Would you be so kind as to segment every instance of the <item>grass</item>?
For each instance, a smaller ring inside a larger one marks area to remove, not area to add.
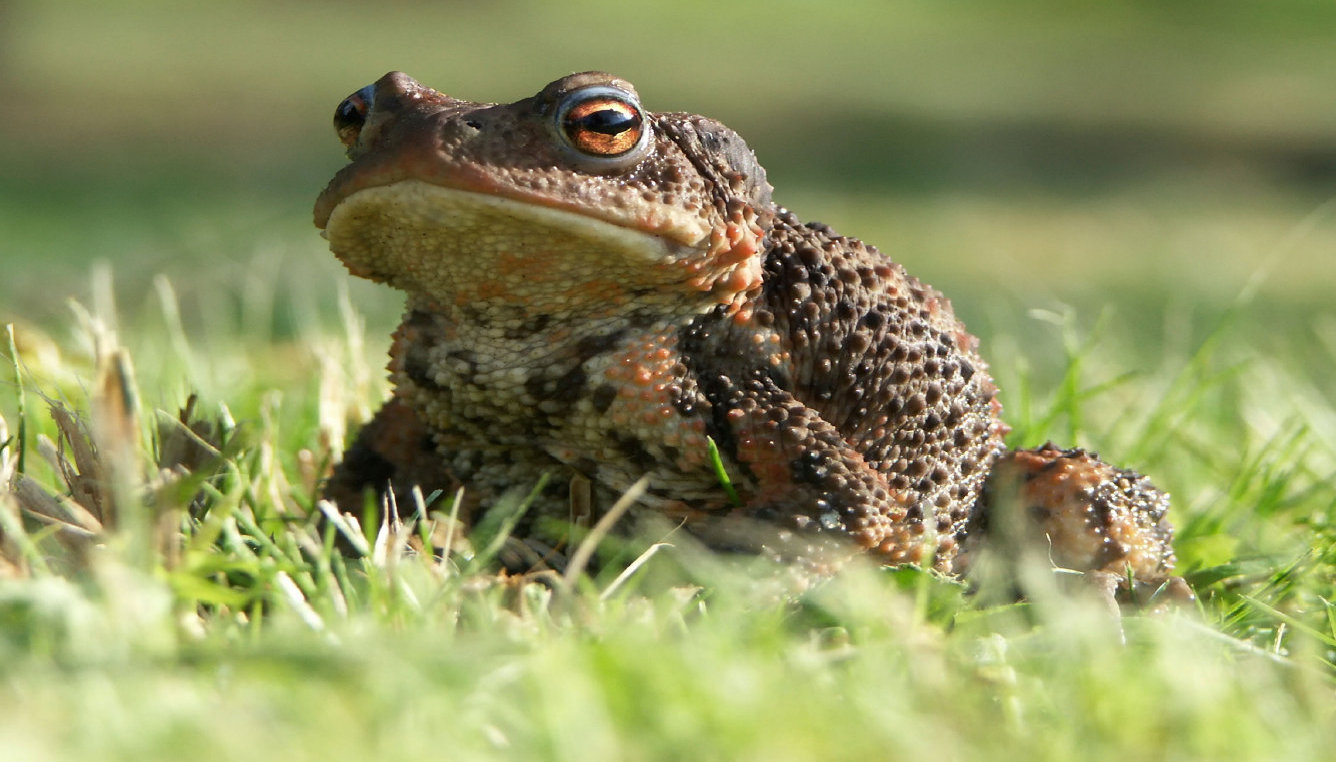
[[[23,456],[28,498],[0,494],[5,533],[0,591],[0,744],[18,759],[175,759],[304,758],[627,759],[998,759],[1324,758],[1335,739],[1333,579],[1331,401],[1296,369],[1232,341],[1251,308],[1244,303],[1190,352],[1147,374],[1128,378],[1109,323],[1087,332],[1059,314],[1037,316],[1067,356],[1065,376],[1045,385],[1016,363],[999,362],[1019,443],[1054,437],[1124,455],[1174,488],[1181,564],[1200,600],[1182,611],[1130,613],[1120,629],[1092,602],[1039,585],[1024,604],[987,602],[926,571],[856,568],[804,591],[766,564],[711,557],[670,532],[637,540],[646,557],[623,577],[629,555],[568,588],[550,581],[496,576],[483,543],[459,536],[445,559],[413,553],[407,535],[386,535],[372,558],[348,561],[332,551],[332,529],[311,521],[313,482],[381,393],[361,321],[351,304],[304,327],[299,341],[270,343],[221,330],[197,339],[183,326],[173,288],[159,281],[156,317],[118,323],[112,314],[82,315],[69,338],[45,343],[21,330],[0,466],[9,481]],[[221,394],[188,403],[183,378],[205,378],[218,367],[231,369]]]

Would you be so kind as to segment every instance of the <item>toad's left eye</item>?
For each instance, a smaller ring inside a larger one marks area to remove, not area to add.
[[[366,121],[374,96],[374,85],[368,85],[344,99],[337,107],[333,121],[337,134],[347,150],[352,151],[355,147],[361,131]]]
[[[650,131],[646,124],[645,115],[636,101],[623,91],[610,87],[591,87],[570,94],[557,111],[556,125],[560,135],[567,145],[585,157],[596,160],[608,159],[619,165],[638,161],[647,145]]]

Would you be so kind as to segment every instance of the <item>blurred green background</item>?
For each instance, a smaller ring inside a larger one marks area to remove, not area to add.
[[[571,71],[599,68],[630,78],[652,110],[688,110],[717,117],[743,134],[768,168],[780,203],[874,243],[953,297],[958,309],[980,334],[1024,325],[1024,307],[1070,303],[1092,317],[1107,305],[1141,337],[1178,318],[1202,326],[1261,275],[1248,315],[1258,332],[1336,343],[1330,296],[1336,267],[1336,4],[1329,0],[1122,2],[939,0],[624,3],[578,2],[75,2],[0,0],[0,319],[45,324],[65,318],[68,297],[86,298],[90,262],[111,262],[124,310],[146,300],[153,274],[166,273],[180,292],[188,325],[227,320],[260,290],[271,303],[271,330],[282,336],[292,305],[330,302],[342,275],[310,224],[310,202],[343,160],[329,120],[341,97],[395,68],[456,96],[491,101],[512,101]],[[392,321],[398,300],[373,286],[357,285],[354,299],[377,320]]]

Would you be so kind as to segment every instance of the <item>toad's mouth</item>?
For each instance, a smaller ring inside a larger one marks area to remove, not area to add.
[[[574,212],[483,193],[449,188],[419,180],[404,180],[391,184],[355,190],[331,209],[323,232],[333,252],[356,275],[423,296],[443,305],[502,301],[537,311],[574,310],[597,304],[609,307],[652,293],[681,293],[680,287],[691,271],[690,262],[700,256],[699,250],[657,235]]]
[[[368,156],[349,164],[337,173],[317,199],[314,209],[314,220],[317,228],[328,229],[335,212],[356,196],[373,189],[408,187],[423,184],[454,192],[509,201],[517,205],[564,212],[568,215],[596,220],[645,236],[661,237],[681,246],[696,247],[710,237],[711,224],[696,211],[656,202],[645,197],[629,194],[618,199],[613,203],[593,186],[573,190],[569,198],[499,182],[484,170],[476,167],[439,162],[440,167],[424,161],[390,161]]]

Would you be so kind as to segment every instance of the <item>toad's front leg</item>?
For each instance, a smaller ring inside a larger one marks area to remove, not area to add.
[[[889,564],[928,563],[948,572],[957,549],[950,512],[940,512],[924,505],[921,492],[896,489],[887,474],[879,470],[832,424],[762,373],[737,385],[725,378],[714,384],[715,432],[721,450],[745,476],[742,504],[725,519],[710,520],[695,528],[711,543],[758,547],[784,558],[822,563],[859,549],[870,552],[877,561]]]
[[[333,502],[344,512],[360,514],[369,496],[374,496],[376,514],[386,493],[392,492],[398,505],[408,507],[407,514],[413,505],[411,491],[416,485],[425,497],[438,490],[450,490],[455,486],[437,449],[430,431],[415,411],[402,399],[395,397],[388,401],[362,429],[337,466],[323,489],[323,497]]]

